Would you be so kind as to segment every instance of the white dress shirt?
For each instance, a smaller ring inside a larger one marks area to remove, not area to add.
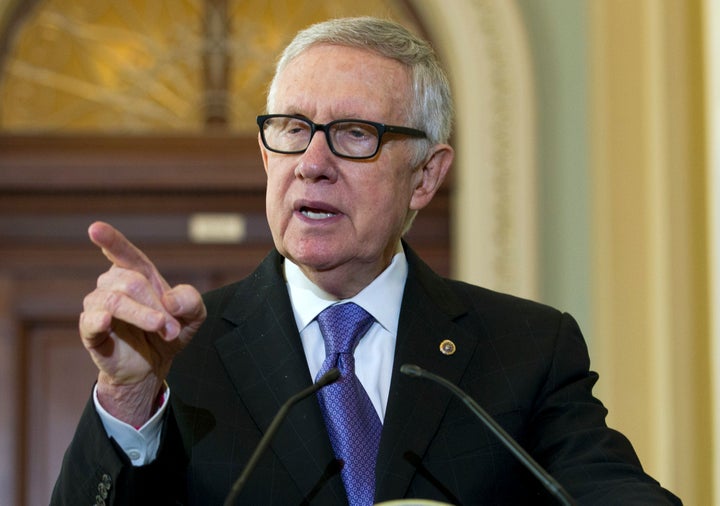
[[[315,317],[324,309],[337,302],[355,302],[373,316],[375,321],[355,349],[356,374],[366,390],[381,420],[384,420],[390,385],[401,304],[408,268],[402,245],[398,243],[397,250],[389,267],[384,271],[368,286],[352,298],[339,301],[312,283],[302,272],[299,267],[288,260],[284,261],[284,271],[295,319],[300,335],[311,375],[315,378],[325,358],[324,341]],[[102,407],[98,400],[96,387],[93,394],[94,403],[108,436],[114,438],[135,466],[148,464],[156,458],[161,436],[162,420],[167,407],[170,391],[166,384],[163,403],[151,419],[138,429],[115,418]]]
[[[375,321],[369,330],[360,340],[354,352],[356,374],[369,396],[381,420],[384,418],[389,393],[400,309],[408,269],[406,260],[401,244],[389,267],[384,271],[369,285],[352,298],[339,301],[316,286],[303,274],[298,266],[286,260],[284,266],[291,302],[311,375],[315,379],[326,356],[323,336],[320,331],[316,316],[325,309],[336,302],[355,302],[374,317]]]

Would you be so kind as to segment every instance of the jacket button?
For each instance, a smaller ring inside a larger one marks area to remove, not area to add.
[[[103,500],[108,498],[108,490],[107,486],[103,483],[99,483],[101,484],[98,484],[98,494]]]

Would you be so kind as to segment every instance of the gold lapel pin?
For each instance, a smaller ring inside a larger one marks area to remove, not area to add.
[[[453,355],[456,351],[456,346],[454,342],[448,339],[445,339],[440,343],[439,348],[440,352],[445,355]]]

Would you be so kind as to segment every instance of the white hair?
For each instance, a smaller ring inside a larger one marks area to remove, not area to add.
[[[278,76],[288,64],[305,51],[318,44],[326,44],[339,45],[369,50],[400,62],[409,68],[413,97],[408,114],[409,126],[424,130],[431,144],[447,143],[451,132],[454,111],[448,79],[439,62],[433,49],[428,42],[416,36],[396,22],[370,17],[357,17],[353,18],[337,18],[315,24],[299,32],[290,44],[285,48],[278,61],[273,79],[270,85],[267,102],[270,111],[274,103]]]

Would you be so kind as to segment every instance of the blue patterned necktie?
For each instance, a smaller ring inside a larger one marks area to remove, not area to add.
[[[320,390],[317,395],[336,457],[344,462],[341,473],[350,506],[368,506],[374,504],[375,468],[382,424],[365,390],[355,374],[353,351],[357,343],[374,322],[374,318],[354,302],[330,306],[316,317],[325,341],[326,357],[316,378],[335,366],[342,372],[340,379]]]

